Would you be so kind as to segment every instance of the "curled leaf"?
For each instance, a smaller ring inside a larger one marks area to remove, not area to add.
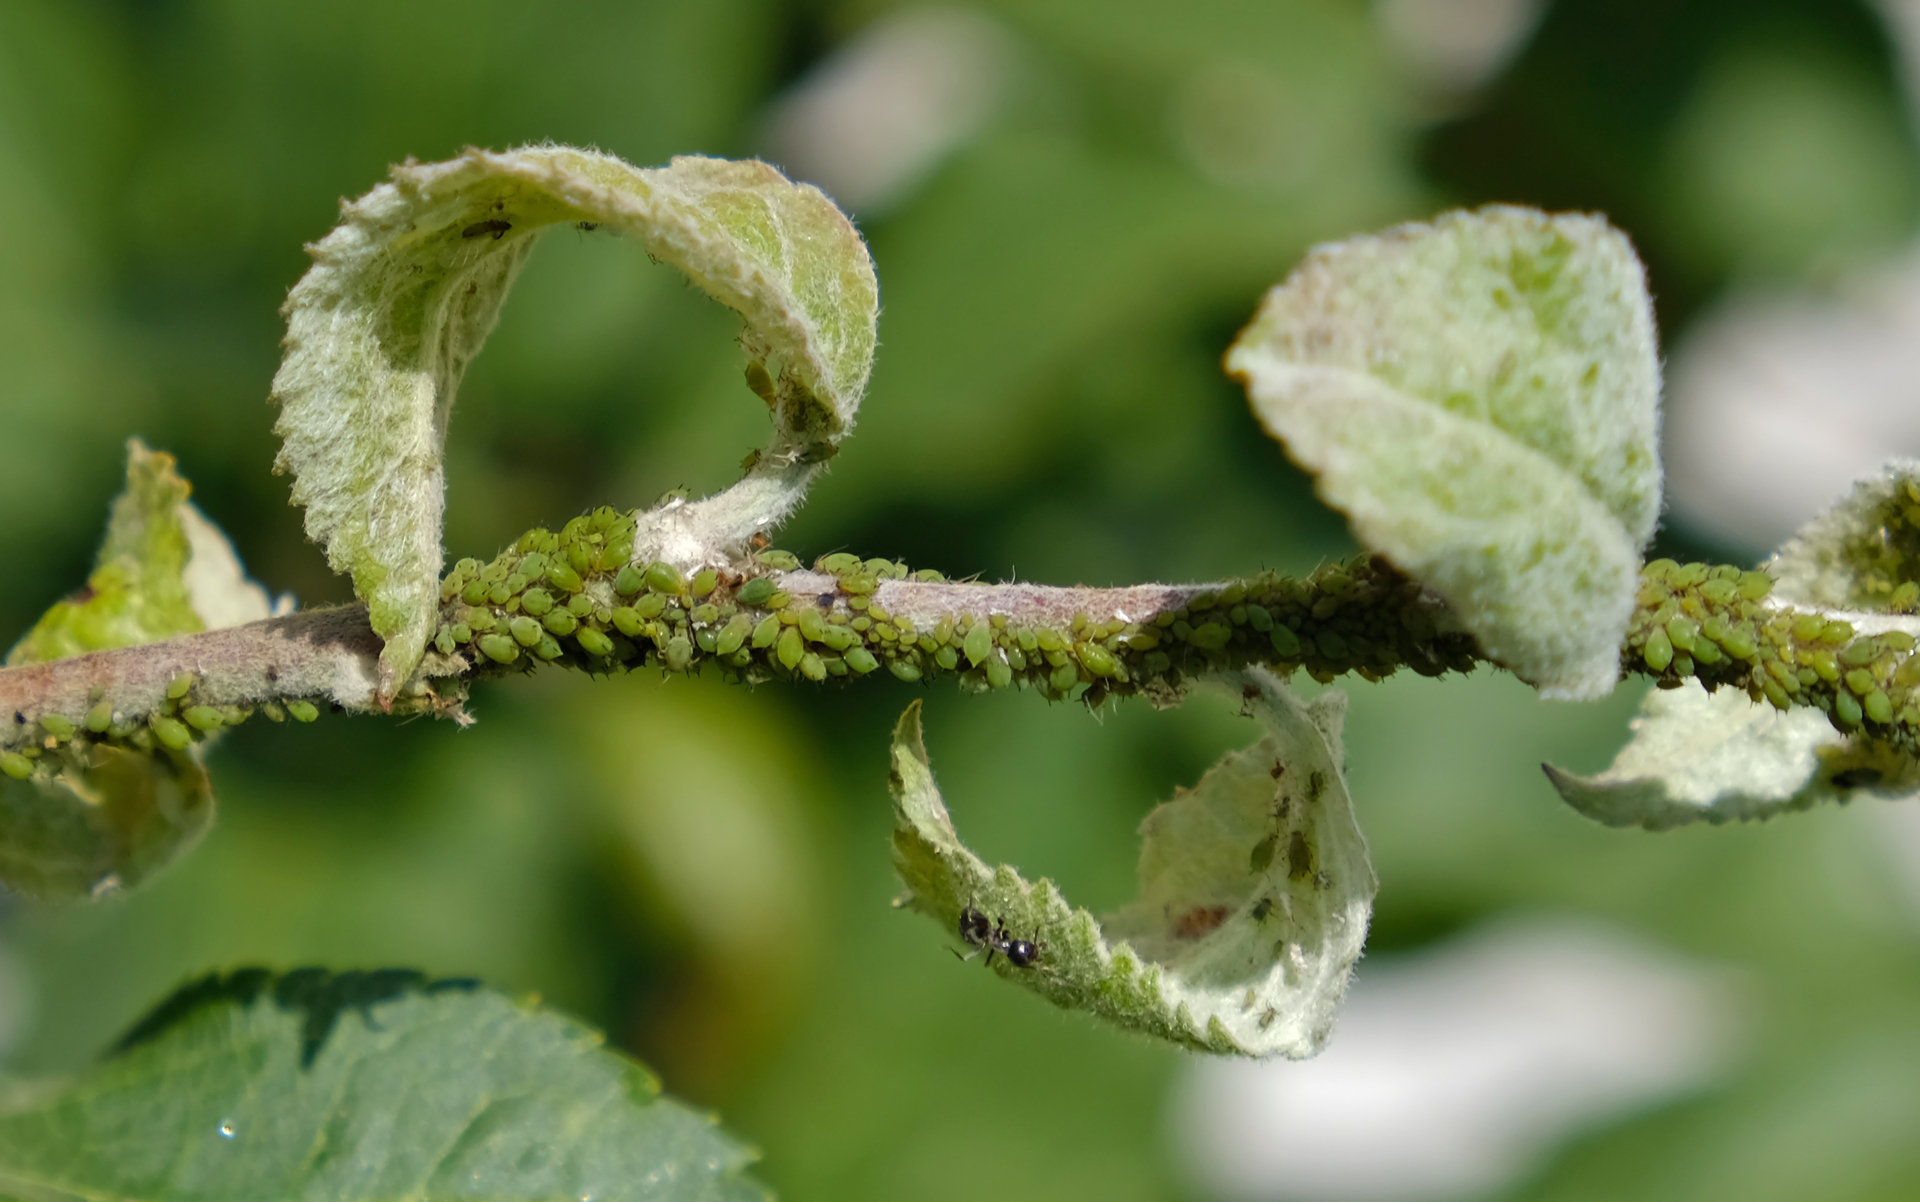
[[[1030,885],[1010,866],[989,867],[960,843],[931,772],[921,735],[919,703],[909,707],[895,731],[892,780],[896,814],[895,865],[910,890],[906,901],[963,942],[962,911],[980,914],[989,946],[998,938],[1032,941],[1038,954],[1026,967],[992,956],[995,969],[1061,1006],[1195,1049],[1253,1056],[1311,1057],[1325,1044],[1350,972],[1361,951],[1376,883],[1339,766],[1344,694],[1329,693],[1304,706],[1270,673],[1257,669],[1225,678],[1268,732],[1250,748],[1225,756],[1199,783],[1153,811],[1143,825],[1139,899],[1101,924],[1085,910],[1071,907],[1048,879]]]
[[[1920,774],[1911,757],[1882,742],[1837,731],[1823,712],[1807,707],[1782,712],[1729,687],[1710,693],[1690,680],[1678,689],[1650,691],[1632,725],[1633,737],[1604,772],[1582,777],[1548,765],[1542,766],[1561,796],[1579,812],[1606,825],[1662,830],[1703,821],[1715,824],[1764,818],[1854,796],[1858,791],[1894,799],[1920,791]]]
[[[201,759],[202,743],[177,753],[160,747],[149,754],[74,737],[87,715],[22,713],[6,730],[3,751],[24,774],[0,773],[0,882],[35,897],[93,896],[138,883],[200,837],[211,824],[216,805]],[[247,578],[226,536],[187,500],[191,485],[177,474],[173,457],[134,440],[128,444],[127,488],[115,502],[95,569],[82,591],[55,604],[9,654],[8,666],[44,662],[253,621],[270,614],[266,592]]]
[[[1269,296],[1227,356],[1227,369],[1246,384],[1258,419],[1316,479],[1321,497],[1347,515],[1360,540],[1442,595],[1489,654],[1551,697],[1603,696],[1618,679],[1617,649],[1633,606],[1639,555],[1659,516],[1661,489],[1657,439],[1659,375],[1650,306],[1640,265],[1625,237],[1597,218],[1493,207],[1319,248]]]
[[[1826,610],[1905,614],[1920,614],[1920,462],[1895,458],[1857,482],[1851,492],[1800,530],[1766,565],[1776,582],[1775,600]]]
[[[748,378],[772,409],[776,436],[743,481],[702,506],[701,539],[686,547],[688,507],[676,507],[668,536],[638,539],[635,550],[679,558],[713,553],[712,541],[740,541],[784,517],[854,420],[876,341],[877,287],[863,241],[842,213],[817,189],[791,183],[766,164],[683,156],[661,169],[638,169],[612,156],[554,145],[495,154],[474,149],[450,162],[395,167],[392,180],[344,207],[342,224],[311,249],[316,262],[288,297],[286,354],[273,386],[284,444],[276,466],[295,475],[293,500],[307,508],[307,532],[326,546],[330,565],[351,575],[385,644],[378,694],[386,705],[419,662],[432,627],[442,555],[443,447],[453,399],[464,372],[492,329],[510,286],[539,232],[558,223],[591,223],[638,237],[652,256],[681,268],[701,290],[739,312],[748,325],[741,341],[755,361]]]

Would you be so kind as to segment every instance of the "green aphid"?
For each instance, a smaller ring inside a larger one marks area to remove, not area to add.
[[[820,641],[834,652],[845,652],[860,641],[857,635],[845,626],[829,625]]]
[[[795,669],[806,652],[803,638],[799,626],[782,626],[775,645],[776,657],[782,666],[790,671]]]
[[[986,679],[990,687],[997,690],[1006,688],[1011,684],[1013,677],[1013,670],[1008,661],[996,655],[987,661],[985,668]]]
[[[1907,581],[1895,588],[1887,601],[1886,608],[1890,612],[1908,614],[1915,612],[1916,608],[1920,608],[1920,582]]]
[[[1277,655],[1284,660],[1297,660],[1302,653],[1302,646],[1296,633],[1284,624],[1276,623],[1269,633],[1269,639]]]
[[[1188,641],[1203,650],[1216,651],[1225,647],[1232,638],[1232,626],[1215,622],[1209,622],[1194,630]]]
[[[1329,660],[1344,660],[1350,657],[1350,649],[1345,639],[1336,632],[1327,629],[1316,636],[1317,647],[1322,657]]]
[[[1704,637],[1696,640],[1692,653],[1699,664],[1710,666],[1720,663],[1724,657],[1719,646]]]
[[[1064,650],[1066,643],[1057,632],[1047,628],[1042,628],[1035,636],[1035,646],[1043,652],[1054,652]]]
[[[573,634],[579,627],[578,619],[568,610],[558,610],[547,614],[542,625],[554,635],[563,637]]]
[[[936,645],[944,645],[952,640],[954,632],[954,621],[952,615],[943,615],[938,622],[930,635]]]
[[[593,565],[593,546],[585,541],[576,541],[566,546],[565,556],[567,563],[576,573],[585,573],[591,570]]]
[[[1022,626],[1013,628],[1011,633],[1020,650],[1027,652],[1032,652],[1038,649],[1039,644],[1037,635],[1032,629]]]
[[[164,746],[175,751],[184,751],[192,741],[192,732],[185,724],[172,718],[157,714],[149,721],[154,737]]]
[[[772,646],[782,633],[783,625],[777,615],[769,614],[754,627],[751,640],[751,646],[756,649],[762,649]]]
[[[964,638],[962,648],[970,664],[977,667],[987,660],[993,649],[992,628],[983,622],[974,625]]]
[[[583,619],[595,611],[597,607],[593,598],[584,593],[574,595],[567,603],[567,609],[574,617]]]
[[[1689,654],[1675,652],[1672,668],[1675,674],[1683,677],[1693,675],[1696,667],[1694,659]]]
[[[535,588],[527,591],[521,598],[521,609],[527,614],[537,618],[545,615],[553,608],[554,600],[551,594],[542,589]]]
[[[1758,601],[1770,594],[1774,582],[1766,573],[1759,571],[1746,571],[1741,574],[1736,583],[1737,594],[1744,600]]]
[[[623,565],[629,557],[632,547],[632,540],[630,535],[622,541],[603,545],[592,553],[590,566],[594,571],[603,573],[613,571]]]
[[[575,640],[582,650],[590,655],[603,658],[611,656],[614,650],[613,640],[602,632],[592,627],[581,627],[575,635]]]
[[[698,649],[705,653],[712,654],[716,652],[719,631],[710,628],[705,628],[694,631],[693,642]]]
[[[1820,679],[1831,683],[1839,679],[1840,669],[1834,654],[1824,648],[1818,648],[1802,653],[1800,658],[1803,665],[1813,670]]]
[[[825,636],[828,627],[825,617],[818,608],[809,607],[799,611],[797,618],[797,628],[801,636],[811,642],[821,641]]]
[[[436,633],[432,640],[432,645],[441,655],[452,655],[456,648],[457,644],[453,636],[452,627],[442,627]]]
[[[1112,655],[1097,643],[1083,643],[1076,648],[1080,662],[1087,672],[1096,677],[1107,677],[1113,675],[1117,665]]]
[[[763,606],[776,590],[776,586],[771,579],[764,577],[757,577],[744,583],[736,593],[736,600],[742,605],[756,607]]]
[[[956,670],[958,666],[958,652],[953,646],[941,646],[933,653],[934,661],[942,669],[948,671]]]
[[[583,581],[578,572],[564,562],[555,561],[549,565],[545,574],[546,579],[556,587],[568,593],[578,592],[583,586]]]
[[[1853,628],[1849,623],[1839,620],[1832,620],[1825,623],[1819,636],[1820,641],[1835,646],[1844,645],[1852,639],[1854,633]]]
[[[771,549],[757,553],[756,558],[760,563],[779,571],[794,571],[800,569],[801,561],[793,554],[784,550]]]
[[[921,569],[912,573],[910,578],[917,581],[928,583],[944,583],[946,579],[943,574],[936,570],[930,569]]]
[[[715,639],[714,653],[722,655],[729,655],[744,644],[753,627],[752,619],[747,614],[736,614],[718,633]]]
[[[638,616],[646,620],[651,620],[659,617],[664,611],[666,607],[666,599],[662,594],[650,592],[638,599],[633,607]]]
[[[514,594],[505,581],[492,586],[487,595],[487,600],[494,605],[504,605]]]
[[[745,370],[745,381],[750,390],[770,406],[775,405],[779,399],[774,381],[764,365],[756,361],[748,364]]]
[[[854,674],[865,675],[877,669],[879,662],[872,652],[863,646],[855,646],[846,650],[843,657],[844,663]]]
[[[111,703],[103,700],[94,705],[88,712],[84,721],[88,730],[94,733],[104,733],[113,723],[113,709]]]
[[[145,753],[152,753],[156,748],[156,742],[152,730],[143,725],[130,731],[124,738],[136,748]]]
[[[1883,725],[1892,723],[1894,715],[1890,699],[1883,690],[1874,689],[1862,697],[1862,706],[1865,717],[1872,722]]]
[[[1835,725],[1843,729],[1858,727],[1861,723],[1863,716],[1863,708],[1851,692],[1839,691],[1835,695],[1832,719]]]
[[[490,659],[502,664],[510,664],[516,661],[519,655],[519,644],[515,639],[503,634],[491,633],[480,636],[476,645],[479,651]]]
[[[462,600],[469,606],[478,606],[486,603],[492,587],[484,581],[475,581],[465,586],[460,595]]]
[[[1236,581],[1228,585],[1219,591],[1218,598],[1218,605],[1229,608],[1240,605],[1246,598],[1246,589],[1244,583]]]
[[[76,732],[76,727],[70,720],[57,713],[50,713],[41,715],[38,721],[41,728],[56,739],[62,741],[70,739]]]
[[[318,709],[312,702],[304,700],[294,700],[286,703],[287,713],[296,721],[303,723],[310,723],[316,721],[319,715]]]
[[[1758,645],[1755,635],[1743,626],[1733,626],[1720,642],[1721,647],[1730,655],[1739,660],[1752,661],[1758,653]]]
[[[791,595],[785,591],[777,590],[766,600],[765,607],[773,611],[783,609],[791,602]]]
[[[1024,672],[1029,664],[1026,653],[1016,646],[1006,651],[1007,661],[1013,672]]]
[[[646,577],[641,569],[630,563],[621,567],[615,578],[614,587],[617,594],[624,597],[632,596],[641,592],[646,586]]]
[[[1778,710],[1785,711],[1791,707],[1792,703],[1789,693],[1776,680],[1770,679],[1763,684],[1763,692],[1768,702]]]
[[[532,577],[516,572],[508,577],[504,584],[510,596],[516,595],[525,589],[536,577]]]
[[[840,587],[843,592],[855,595],[870,595],[877,591],[880,578],[867,572],[854,572],[840,578]]]
[[[1078,683],[1079,679],[1078,668],[1071,661],[1053,669],[1048,678],[1050,686],[1057,692],[1064,694]]]
[[[1913,650],[1916,644],[1914,637],[1903,631],[1889,631],[1878,636],[1882,644],[1897,653],[1904,654]]]
[[[664,661],[668,670],[675,672],[684,672],[691,662],[694,648],[690,641],[683,636],[676,636],[669,640],[664,650]]]
[[[816,570],[837,576],[861,566],[860,557],[843,552],[826,555],[816,562]]]
[[[1272,630],[1274,625],[1273,619],[1269,610],[1257,604],[1250,604],[1245,607],[1247,623],[1254,630],[1261,633],[1266,633]]]
[[[32,774],[34,765],[31,760],[17,752],[11,751],[0,752],[0,771],[17,780],[27,780]]]
[[[633,607],[616,607],[611,611],[610,620],[619,632],[629,638],[638,638],[645,624],[641,616]]]
[[[1192,597],[1188,602],[1186,608],[1191,612],[1212,608],[1218,599],[1217,594],[1211,591],[1203,590]],[[1074,631],[1078,634],[1079,626],[1079,621],[1077,617]]]
[[[1872,691],[1878,686],[1871,673],[1862,668],[1855,668],[1845,673],[1843,679],[1846,687],[1856,694],[1863,696]]]
[[[1816,640],[1826,625],[1826,619],[1816,614],[1800,614],[1794,618],[1792,625],[1792,634],[1797,641],[1805,642]]]
[[[1699,593],[1701,598],[1716,606],[1725,606],[1732,602],[1738,594],[1737,586],[1733,581],[1725,579],[1711,579],[1700,586]]]
[[[865,596],[855,595],[849,597],[846,603],[851,610],[863,612],[869,610],[871,603],[871,598]]]
[[[1661,629],[1655,629],[1648,636],[1642,650],[1642,658],[1648,668],[1657,673],[1665,672],[1674,659],[1674,647],[1665,631]]]
[[[711,625],[718,622],[720,615],[719,607],[711,603],[704,603],[694,608],[690,613],[690,617],[693,622],[700,625]]]
[[[1865,637],[1852,642],[1841,651],[1839,657],[1840,661],[1848,666],[1859,667],[1870,663],[1879,657],[1882,651],[1881,645],[1872,637]]]
[[[177,675],[170,681],[166,691],[166,699],[171,700],[178,700],[186,696],[193,686],[196,677],[191,673],[184,672]]]
[[[899,680],[910,683],[921,679],[922,673],[921,668],[907,659],[895,659],[888,662],[888,667],[891,673]]]
[[[508,631],[516,642],[523,646],[532,647],[539,642],[543,632],[539,622],[523,615],[517,615],[508,621]]]
[[[1673,648],[1679,653],[1692,654],[1698,629],[1692,621],[1687,618],[1676,616],[1665,624],[1664,629]]]
[[[718,582],[718,573],[716,569],[710,567],[703,569],[694,576],[690,586],[691,595],[697,598],[704,598],[713,592]]]
[[[807,651],[801,656],[798,666],[799,673],[809,680],[817,682],[825,680],[828,672],[822,657],[813,652]]]
[[[1277,848],[1278,834],[1269,834],[1255,844],[1249,856],[1249,871],[1256,875],[1266,872],[1272,863]]]
[[[199,705],[189,707],[181,714],[181,718],[192,727],[203,732],[212,732],[227,724],[221,710],[213,706]]]

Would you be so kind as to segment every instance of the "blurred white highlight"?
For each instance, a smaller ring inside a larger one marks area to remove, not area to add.
[[[1671,365],[1666,457],[1672,506],[1680,519],[1760,553],[1781,543],[1805,522],[1849,491],[1854,479],[1892,456],[1920,457],[1920,259],[1897,266],[1837,299],[1791,296],[1730,302],[1699,324]]]
[[[909,9],[884,18],[832,54],[776,102],[768,118],[765,140],[769,157],[792,176],[818,185],[844,207],[864,215],[877,214],[902,202],[949,154],[975,135],[992,115],[1003,90],[1011,49],[1009,36],[985,14],[958,8]]]
[[[1172,1119],[1179,1148],[1197,1183],[1215,1197],[1240,1202],[1280,1199],[1403,1202],[1467,1198],[1511,1186],[1536,1167],[1556,1145],[1586,1129],[1703,1086],[1726,1065],[1739,1033],[1726,972],[1684,960],[1624,932],[1585,920],[1536,918],[1499,922],[1414,956],[1363,961],[1327,1052],[1305,1063],[1196,1059],[1175,1091]]]
[[[1537,24],[1541,11],[1541,0],[1380,0],[1375,11],[1376,21],[1394,53],[1416,71],[1428,88],[1445,93],[1469,92],[1491,79],[1520,49]]]

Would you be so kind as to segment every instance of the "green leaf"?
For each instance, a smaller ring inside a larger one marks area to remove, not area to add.
[[[1920,613],[1920,462],[1895,459],[1858,481],[1851,492],[1800,530],[1766,565],[1776,582],[1773,597],[1778,601],[1821,610],[1908,614]],[[1908,630],[1920,634],[1920,625]]]
[[[1580,813],[1610,826],[1664,830],[1701,821],[1712,823],[1766,818],[1831,801],[1846,801],[1860,791],[1891,799],[1911,796],[1920,786],[1920,771],[1911,758],[1889,744],[1837,731],[1823,712],[1809,707],[1782,712],[1729,687],[1710,694],[1690,680],[1677,690],[1650,690],[1633,725],[1634,735],[1605,772],[1584,777],[1547,765],[1542,766],[1562,797]]]
[[[1376,883],[1340,769],[1344,694],[1330,691],[1304,706],[1271,673],[1259,669],[1224,676],[1268,733],[1250,748],[1226,756],[1195,786],[1154,810],[1143,824],[1139,899],[1102,923],[1066,902],[1049,879],[1029,884],[1010,866],[989,867],[960,842],[933,778],[921,735],[919,702],[909,707],[896,729],[892,754],[896,867],[908,887],[907,902],[959,940],[961,913],[970,906],[1009,937],[1039,943],[1039,958],[1026,968],[993,956],[993,969],[1061,1006],[1194,1049],[1254,1056],[1310,1057],[1324,1046],[1349,975],[1363,944]]]
[[[157,748],[151,755],[68,737],[83,725],[86,714],[34,715],[5,727],[2,751],[34,754],[29,775],[0,774],[0,882],[37,897],[93,897],[139,883],[199,838],[210,827],[216,807],[198,743],[184,754]],[[82,591],[54,605],[8,655],[8,666],[36,663],[239,624],[270,616],[266,592],[246,577],[228,539],[187,500],[191,486],[175,472],[173,456],[130,442],[126,490],[116,501],[95,569]],[[48,742],[51,726],[66,733]]]
[[[288,297],[286,354],[273,386],[284,444],[276,466],[296,476],[292,499],[307,508],[306,528],[369,605],[373,627],[385,640],[378,695],[386,705],[419,662],[433,622],[442,557],[443,445],[457,385],[494,325],[510,285],[540,232],[559,223],[594,223],[638,238],[652,256],[681,268],[697,286],[744,317],[743,345],[758,366],[748,377],[771,406],[776,436],[741,482],[700,509],[673,514],[662,536],[637,538],[636,552],[681,563],[718,555],[715,543],[739,543],[785,516],[850,427],[865,387],[876,342],[877,287],[864,243],[845,216],[816,188],[791,183],[766,164],[683,156],[662,169],[639,169],[609,155],[544,145],[498,154],[475,150],[447,163],[396,166],[391,181],[344,207],[342,224],[311,249],[316,262]]]
[[[1320,248],[1268,296],[1227,357],[1227,368],[1246,383],[1257,417],[1316,478],[1321,497],[1348,516],[1359,539],[1444,596],[1487,653],[1553,698],[1604,696],[1618,679],[1618,647],[1634,603],[1640,553],[1657,520],[1662,496],[1657,437],[1659,375],[1651,311],[1641,267],[1626,239],[1600,219],[1496,206]]]
[[[321,1202],[403,1198],[572,1199],[762,1199],[768,1195],[741,1171],[753,1155],[703,1116],[659,1095],[656,1078],[579,1023],[464,981],[433,981],[407,970],[337,974],[310,968],[281,975],[247,969],[189,984],[138,1023],[111,1057],[73,1078],[19,1089],[0,1112],[0,1190],[38,1198],[243,1199],[300,1198]]]

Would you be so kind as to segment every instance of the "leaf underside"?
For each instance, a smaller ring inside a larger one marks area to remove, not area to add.
[[[1328,693],[1305,707],[1270,673],[1257,669],[1224,679],[1267,732],[1253,747],[1228,755],[1195,785],[1153,811],[1144,822],[1140,898],[1104,922],[1068,904],[1048,879],[1029,884],[1011,866],[990,867],[961,844],[936,786],[921,736],[919,704],[909,707],[894,734],[892,780],[896,811],[895,864],[909,891],[906,901],[958,939],[961,911],[970,906],[1012,937],[1039,943],[1038,961],[1025,968],[996,957],[993,969],[1066,1009],[1084,1011],[1114,1024],[1199,1050],[1255,1056],[1309,1057],[1324,1047],[1350,971],[1361,951],[1376,883],[1338,764],[1344,694]]]
[[[1618,678],[1617,647],[1631,613],[1641,550],[1658,519],[1661,491],[1657,438],[1659,375],[1650,306],[1640,265],[1626,239],[1600,219],[1494,206],[1320,248],[1268,296],[1227,357],[1228,370],[1246,383],[1257,418],[1316,479],[1321,498],[1347,515],[1359,539],[1444,597],[1489,655],[1552,697],[1578,698],[1607,694]]]
[[[588,223],[640,239],[652,257],[680,267],[701,290],[739,312],[748,326],[741,342],[761,367],[776,437],[721,509],[729,537],[741,540],[783,518],[851,425],[871,366],[876,337],[877,287],[864,243],[842,213],[818,189],[791,183],[766,164],[685,156],[660,169],[638,169],[612,156],[553,145],[496,153],[473,150],[450,162],[395,167],[392,180],[344,207],[342,224],[310,250],[316,263],[290,293],[285,357],[272,386],[284,444],[275,466],[296,476],[292,495],[335,570],[349,573],[385,643],[378,696],[387,705],[419,662],[433,626],[442,558],[443,448],[454,397],[463,374],[493,328],[511,284],[540,232],[559,223]]]
[[[753,1155],[706,1118],[661,1095],[653,1075],[578,1023],[465,981],[432,981],[406,970],[334,974],[311,968],[282,975],[251,969],[203,979],[177,993],[132,1030],[112,1056],[72,1079],[30,1088],[0,1115],[0,1191],[42,1198],[234,1199],[295,1198],[332,1202],[398,1198],[760,1200],[769,1195],[742,1172]]]

